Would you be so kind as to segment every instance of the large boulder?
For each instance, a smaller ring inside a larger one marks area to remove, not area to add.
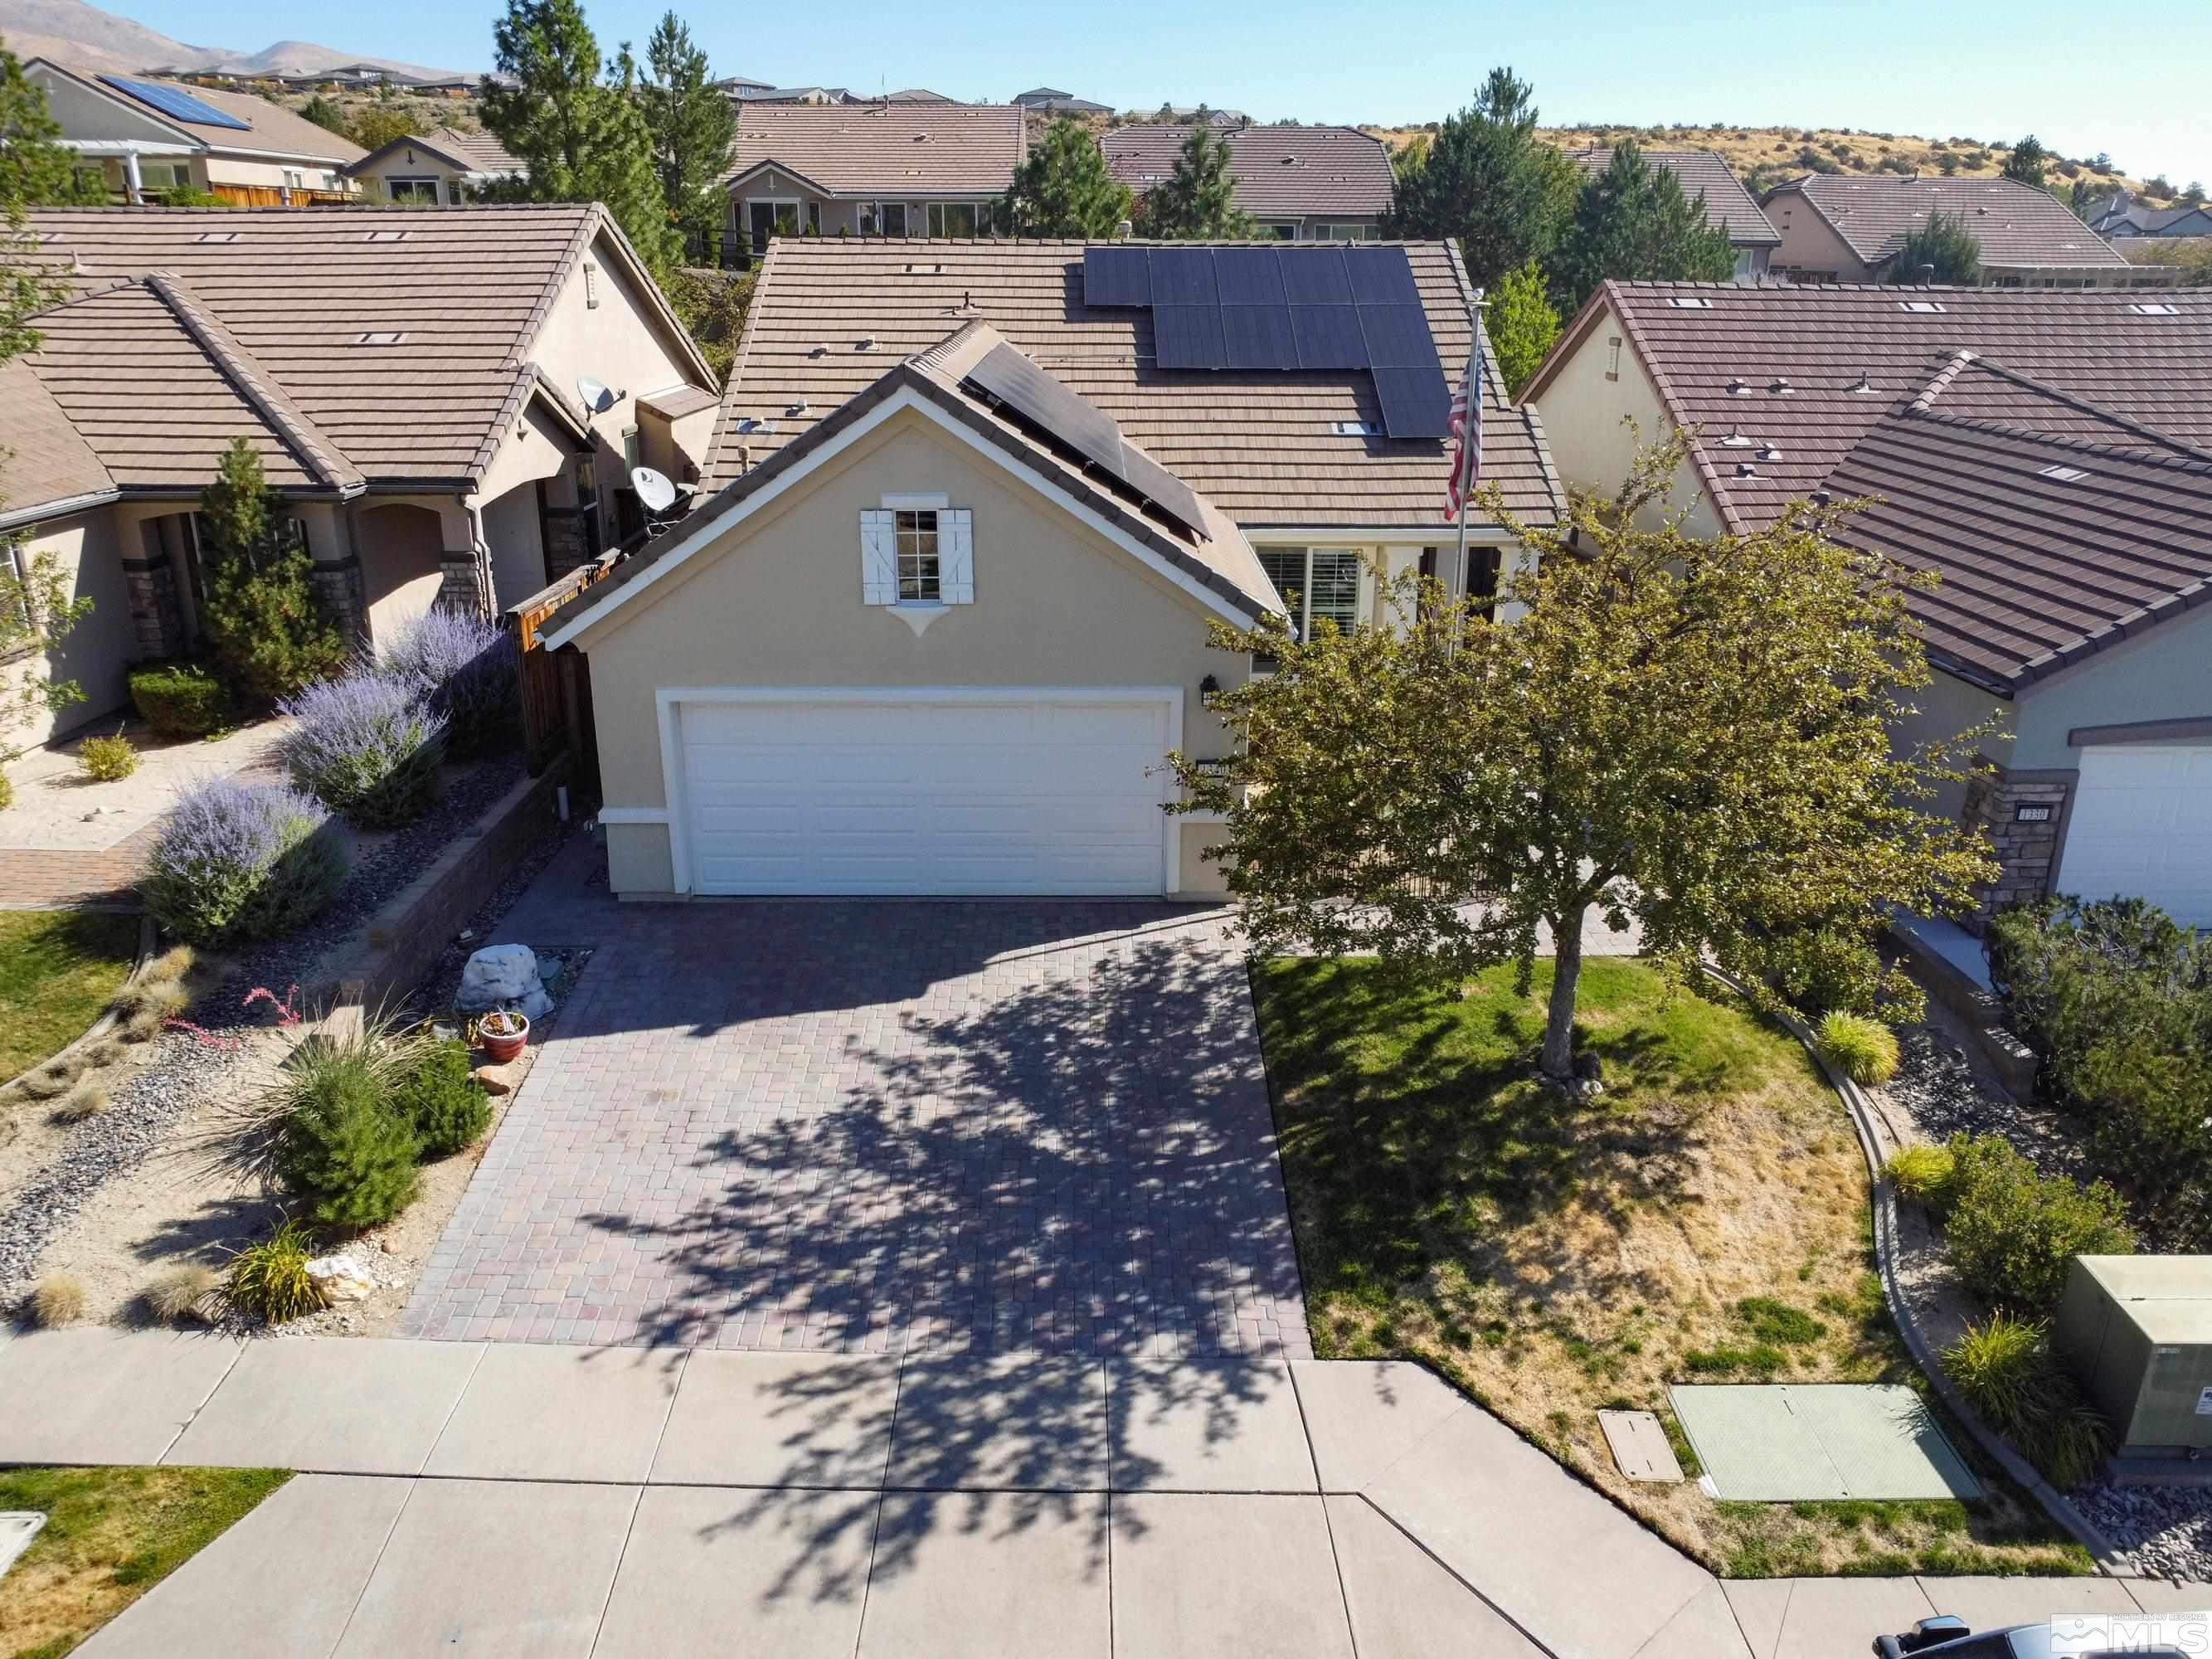
[[[456,1000],[456,1006],[465,1011],[483,1010],[521,1003],[532,996],[543,997],[535,955],[528,946],[518,944],[488,946],[473,953],[465,967]]]
[[[306,1264],[305,1273],[318,1285],[326,1304],[334,1304],[365,1300],[377,1288],[372,1274],[359,1261],[350,1255],[340,1254],[313,1259]]]

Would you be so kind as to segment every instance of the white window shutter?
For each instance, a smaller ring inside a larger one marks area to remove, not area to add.
[[[940,565],[940,597],[948,605],[963,605],[974,603],[974,565],[970,510],[950,509],[939,513]]]
[[[860,514],[860,547],[864,604],[871,605],[890,605],[896,601],[896,516],[890,510],[863,509]]]

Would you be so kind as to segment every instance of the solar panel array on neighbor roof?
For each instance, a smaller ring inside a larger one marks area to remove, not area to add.
[[[252,125],[216,108],[179,87],[111,75],[102,75],[98,77],[105,84],[176,119],[197,125],[252,131]]]
[[[1085,302],[1101,307],[1151,308],[1156,362],[1163,369],[1255,370],[1370,370],[1373,374],[1387,431],[1393,438],[1425,439],[1447,435],[1449,399],[1440,357],[1403,247],[1091,248],[1085,258]]]

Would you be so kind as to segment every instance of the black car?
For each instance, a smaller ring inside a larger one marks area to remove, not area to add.
[[[1900,1659],[1908,1655],[1922,1659],[2053,1659],[2054,1650],[2051,1626],[2047,1622],[2013,1626],[1977,1632],[1954,1615],[1939,1615],[1919,1621],[1910,1632],[1877,1636],[1871,1647],[1876,1659]],[[2112,1659],[2188,1659],[2180,1650],[2171,1647],[2130,1647]],[[2101,1656],[2076,1652],[2073,1659],[2101,1659]]]

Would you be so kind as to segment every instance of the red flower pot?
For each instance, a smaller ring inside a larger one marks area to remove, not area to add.
[[[506,1064],[520,1054],[527,1042],[530,1026],[527,1018],[517,1012],[509,1012],[486,1016],[478,1024],[478,1042],[492,1064]],[[513,1029],[504,1031],[493,1030],[489,1023],[495,1019],[508,1024]]]

